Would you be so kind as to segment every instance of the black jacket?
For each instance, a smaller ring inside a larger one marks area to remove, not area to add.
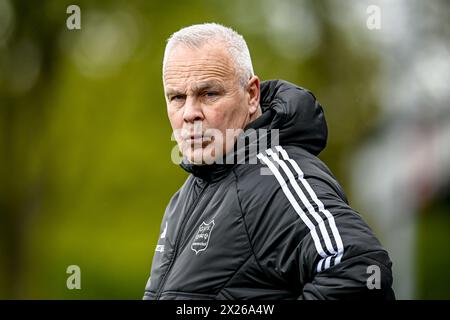
[[[279,129],[279,144],[267,150],[262,143],[264,134],[258,132],[257,154],[246,155],[244,164],[217,164],[206,166],[181,165],[191,174],[169,203],[162,221],[160,237],[154,255],[151,274],[145,290],[144,299],[330,299],[393,298],[391,262],[388,255],[365,222],[349,205],[342,189],[327,167],[316,157],[326,145],[327,129],[322,108],[311,92],[284,81],[277,80],[261,83],[261,106],[263,114],[245,129]],[[245,144],[244,149],[250,153],[254,142]]]

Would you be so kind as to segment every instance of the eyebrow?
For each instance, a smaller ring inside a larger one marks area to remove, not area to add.
[[[193,90],[198,92],[200,91],[204,91],[208,89],[212,89],[223,90],[224,88],[224,87],[220,82],[216,81],[204,81],[206,82],[202,82],[195,84],[192,86]]]
[[[201,92],[209,89],[213,89],[222,91],[225,89],[224,87],[220,82],[216,81],[206,81],[204,82],[196,83],[192,85],[192,90],[195,92]],[[185,95],[185,94],[184,90],[181,90],[172,88],[168,88],[166,91],[166,96],[168,97],[176,95]]]

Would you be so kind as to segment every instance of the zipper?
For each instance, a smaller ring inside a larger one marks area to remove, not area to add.
[[[206,182],[205,186],[201,189],[200,193],[188,212],[186,214],[181,223],[180,229],[175,239],[174,252],[170,261],[167,269],[156,291],[155,300],[157,300],[161,297],[163,288],[169,274],[177,256],[178,252],[179,243],[181,242],[181,237],[184,233],[184,229],[188,220],[195,208],[198,203],[202,197],[205,190],[208,186],[210,182]]]

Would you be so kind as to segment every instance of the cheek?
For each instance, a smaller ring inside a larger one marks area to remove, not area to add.
[[[243,118],[245,118],[246,113],[242,105],[242,101],[239,99],[231,99],[219,104],[211,111],[209,117],[206,117],[210,125],[222,130],[239,128],[241,124]]]
[[[226,112],[223,116],[223,123],[226,124],[227,128],[233,129],[237,129],[241,128],[243,122],[246,116],[246,112],[241,103],[241,101],[237,101],[232,105],[229,106],[228,112]]]
[[[182,112],[179,111],[181,110],[172,110],[168,109],[168,117],[170,122],[173,129],[178,129],[182,128],[183,124],[183,116]]]

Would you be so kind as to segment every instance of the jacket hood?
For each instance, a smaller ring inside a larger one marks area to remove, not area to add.
[[[240,144],[241,148],[237,150],[237,142],[234,149],[233,161],[228,161],[226,155],[221,163],[200,166],[191,164],[184,160],[180,165],[186,171],[206,180],[212,180],[224,174],[237,163],[252,163],[247,161],[257,155],[251,152],[258,149],[258,153],[274,145],[274,137],[272,132],[278,131],[278,143],[285,146],[290,145],[297,146],[306,150],[314,155],[318,155],[326,146],[328,131],[323,109],[311,92],[305,89],[283,80],[269,80],[261,83],[260,103],[262,115],[248,125],[237,139],[244,139],[245,143]],[[257,132],[257,140],[245,139],[250,136],[250,131]],[[236,161],[238,153],[243,153],[245,162]],[[251,147],[254,143],[258,144],[256,149]],[[261,140],[265,143],[260,145]],[[262,131],[257,129],[267,129]]]
[[[280,80],[265,81],[261,85],[261,97],[260,102],[263,114],[246,128],[256,128],[279,129],[279,141],[281,145],[292,145],[300,147],[317,156],[326,146],[328,130],[323,110],[313,94],[309,91],[286,81]]]

